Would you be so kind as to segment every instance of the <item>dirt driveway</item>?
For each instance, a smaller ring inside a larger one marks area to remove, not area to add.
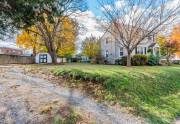
[[[44,79],[39,78],[31,76],[29,76],[23,72],[23,69],[15,66],[0,66],[0,124],[51,124],[52,122],[48,120],[48,114],[42,114],[42,107],[47,108],[47,105],[50,105],[56,109],[61,105],[69,104],[75,110],[83,115],[85,115],[90,119],[94,120],[98,124],[142,124],[143,122],[139,119],[131,115],[109,108],[104,105],[97,103],[92,99],[76,90],[71,89],[59,86]]]

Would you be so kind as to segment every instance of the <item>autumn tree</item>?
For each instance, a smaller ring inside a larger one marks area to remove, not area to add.
[[[176,26],[175,26],[171,34],[170,39],[179,41],[180,43],[180,24]]]
[[[160,47],[160,54],[163,56],[167,55],[166,54],[166,49],[165,44],[166,46],[167,38],[165,36],[161,35],[160,34],[157,38],[157,41]]]
[[[52,61],[53,63],[57,63],[57,45],[56,45],[60,35],[59,35],[63,30],[63,21],[68,17],[75,12],[77,12],[77,10],[81,10],[83,5],[82,4],[83,1],[75,0],[64,0],[63,3],[60,4],[62,8],[61,9],[61,15],[59,16],[55,16],[51,17],[51,15],[49,18],[49,12],[44,13],[44,15],[42,19],[44,21],[38,21],[35,25],[38,31],[39,32],[34,32],[41,36],[44,42],[48,52],[51,56],[52,57]],[[31,31],[30,29],[29,31]]]
[[[37,52],[44,51],[46,51],[46,47],[44,46],[43,42],[40,37],[37,37],[39,36],[33,33],[29,32],[28,32],[24,30],[21,34],[17,35],[16,42],[17,45],[26,49],[33,50],[33,56],[36,56]],[[31,28],[31,30],[36,30],[35,28]]]
[[[175,26],[170,36],[170,39],[173,40],[178,41],[179,45],[180,43],[180,24],[179,24]],[[176,56],[179,56],[180,58],[180,50],[176,52]],[[179,46],[180,48],[180,45]]]
[[[180,50],[180,47],[178,41],[173,40],[175,41],[169,41],[171,40],[165,42],[165,47],[166,53],[165,51],[166,57],[166,59],[169,66],[170,64],[170,59],[174,54]]]
[[[157,40],[160,46],[160,50],[161,56],[167,57],[166,58],[168,66],[169,64],[170,66],[170,60],[175,54],[177,52],[180,50],[180,45],[178,41],[170,39],[170,37],[166,37],[162,35],[160,37],[159,35]]]
[[[76,48],[76,44],[75,43],[77,38],[78,32],[78,26],[76,22],[71,19],[66,17],[65,19],[64,17],[64,21],[63,21],[61,29],[62,29],[62,30],[57,38],[57,43],[56,52],[59,56],[68,57],[72,56],[75,52]]]
[[[87,38],[85,39],[82,44],[82,53],[87,56],[91,58],[92,58],[96,59],[96,57],[100,56],[101,48],[100,44],[100,40],[92,36],[93,37]]]
[[[53,43],[53,47],[56,55],[63,56],[71,55],[74,53],[75,49],[75,43],[78,31],[77,23],[73,20],[68,17],[58,17],[62,19],[63,19],[60,26],[58,27],[60,28],[56,33],[53,38],[54,39]],[[39,26],[43,26],[47,27],[46,32],[47,33],[50,35],[54,26],[55,23],[48,23],[48,21],[45,21],[43,24],[45,25],[35,25],[28,29],[23,31],[22,33],[17,36],[17,44],[25,48],[29,49],[33,49],[33,54],[35,55],[37,51],[49,52],[49,48],[48,43],[44,36],[44,35],[40,34],[42,33],[39,27]]]
[[[111,0],[98,0],[103,14],[103,21],[105,21],[103,25],[105,29],[105,31],[109,33],[117,43],[116,44],[125,48],[127,52],[127,66],[131,66],[131,55],[138,45],[143,42],[143,41],[148,39],[148,37],[154,37],[154,35],[160,31],[163,27],[173,23],[177,18],[179,16],[177,16],[180,11],[180,1],[177,1],[174,5],[170,5],[172,1],[164,0]]]
[[[15,27],[19,29],[25,29],[36,34],[41,36],[43,40],[48,51],[52,58],[52,62],[55,63],[57,62],[56,46],[55,43],[57,41],[55,37],[57,36],[61,29],[61,25],[64,17],[69,17],[74,13],[80,12],[85,10],[87,9],[85,0],[45,0],[41,1],[33,0],[28,1],[26,0],[19,0],[15,1],[9,0],[2,0],[4,1],[0,1],[0,7],[1,11],[0,16],[2,27],[4,26],[5,22],[11,22],[7,24]],[[29,29],[30,26],[35,25],[38,31],[36,32],[33,31]]]

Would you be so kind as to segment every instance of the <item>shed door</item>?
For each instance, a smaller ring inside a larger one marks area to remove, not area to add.
[[[39,57],[39,63],[47,63],[47,54],[40,54]]]

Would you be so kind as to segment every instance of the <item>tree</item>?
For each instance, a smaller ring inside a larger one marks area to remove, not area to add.
[[[43,13],[48,12],[52,13],[51,14],[51,15],[58,12],[58,8],[55,4],[56,0],[45,0],[41,1],[37,0],[1,0],[0,3],[0,35],[4,35],[7,33],[14,31],[13,29],[22,28],[28,27],[33,25],[37,20],[41,20]]]
[[[47,36],[48,35],[50,35],[50,37],[55,26],[54,24],[58,23],[57,22],[53,23],[52,24],[47,21],[46,21],[43,23],[34,25],[26,30],[24,30],[21,34],[17,36],[17,44],[25,48],[29,49],[33,49],[33,55],[35,55],[37,51],[49,52],[51,48],[53,48],[55,52],[54,54],[56,55],[64,56],[73,54],[75,50],[75,42],[77,35],[77,25],[73,20],[68,17],[59,17],[60,19],[64,18],[63,19],[59,28],[53,36],[53,41],[51,42],[53,46],[49,46],[49,40]],[[39,27],[43,26],[46,30],[44,33]]]
[[[93,37],[87,38],[85,39],[82,44],[82,53],[87,56],[91,58],[95,58],[99,56],[101,51],[101,48],[99,39],[96,38],[92,36]]]
[[[47,51],[45,46],[44,45],[42,40],[41,42],[41,38],[34,34],[30,32],[24,31],[22,31],[22,33],[18,35],[17,34],[16,43],[17,45],[22,47],[26,49],[32,49],[33,51],[33,56],[35,57],[37,53],[37,52],[42,51]],[[35,28],[31,28],[31,30],[35,30]]]
[[[78,11],[78,10],[83,11],[87,9],[86,0],[1,0],[0,3],[0,35],[5,35],[6,32],[8,32],[12,31],[12,29],[23,29],[31,26],[38,22],[43,22],[44,20],[44,14],[46,13],[48,16],[49,21],[51,21],[52,23],[53,19],[51,19],[55,16],[66,16]]]
[[[175,55],[175,53],[179,51],[180,49],[180,45],[178,41],[170,39],[172,38],[170,37],[168,37],[168,38],[164,36],[161,35],[160,37],[159,35],[157,40],[160,46],[160,51],[162,56],[166,57],[167,63],[169,66],[170,64],[170,58]]]
[[[160,52],[162,56],[166,56],[166,45],[165,47],[167,40],[167,38],[165,36],[161,35],[160,34],[157,38],[157,41],[160,47]]]
[[[176,26],[175,26],[171,34],[170,39],[172,40],[176,40],[180,42],[180,24]]]
[[[12,24],[16,27],[24,29],[35,34],[39,35],[45,43],[45,45],[49,54],[51,55],[53,63],[57,63],[57,58],[56,47],[57,37],[61,35],[58,34],[64,29],[61,29],[62,24],[65,19],[63,19],[69,17],[73,14],[85,10],[86,8],[85,0],[80,0],[82,1],[76,0],[52,0],[52,2],[47,2],[50,0],[41,1],[38,3],[33,0],[30,0],[34,2],[31,3],[30,1],[28,2],[24,1],[24,4],[22,1],[24,0],[17,0],[19,1],[14,3],[19,5],[17,7],[21,8],[20,4],[24,5],[25,10],[21,13],[18,8],[17,11],[20,13],[15,13],[10,9],[10,15],[15,14],[15,17],[19,14],[21,15],[21,14],[25,16],[25,21],[23,17],[24,16],[17,16],[17,18],[9,16],[9,13],[6,13],[6,9],[7,11],[10,5],[10,8],[11,8],[11,3],[6,2],[7,5],[3,11],[9,20],[11,20],[17,22]],[[28,13],[28,10],[33,13],[29,18],[27,18],[28,16],[24,14],[24,13]],[[29,28],[29,26],[33,26],[32,25],[36,27],[37,31],[34,31]],[[16,8],[15,6],[15,11],[16,11],[17,6]],[[27,5],[29,7],[26,7],[26,3]],[[16,21],[16,20],[20,20],[21,21]],[[15,5],[12,5],[13,8],[14,6]]]
[[[175,40],[176,41],[180,44],[180,24],[178,25],[176,25],[173,30],[170,36],[171,41],[172,40]],[[179,50],[179,51],[176,52],[176,56],[179,56],[180,58],[180,48]],[[178,46],[180,47],[180,45]]]
[[[169,41],[171,40],[165,42],[165,47],[166,53],[165,51],[166,59],[169,66],[170,64],[170,59],[172,56],[173,55],[178,51],[180,50],[180,47],[178,41],[173,40],[175,41]]]
[[[168,25],[174,21],[176,21],[175,20],[177,16],[176,16],[180,10],[180,1],[177,1],[177,3],[173,5],[175,6],[170,6],[170,1],[166,0],[145,0],[147,1],[141,0],[98,0],[101,7],[103,11],[102,11],[104,15],[104,20],[106,20],[104,28],[105,28],[105,31],[111,34],[113,38],[116,42],[127,50],[127,66],[131,66],[131,55],[137,46],[145,40],[148,40],[148,37],[154,37],[155,34],[163,29],[163,27]]]
[[[68,57],[72,56],[75,52],[76,48],[75,42],[77,37],[78,32],[78,28],[77,23],[72,20],[68,18],[65,18],[64,20],[61,28],[64,29],[60,32],[60,36],[58,37],[59,41],[57,42],[57,46],[56,53],[60,56]]]

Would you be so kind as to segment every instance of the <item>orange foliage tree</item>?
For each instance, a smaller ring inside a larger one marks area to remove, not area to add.
[[[170,37],[171,40],[174,40],[178,42],[179,45],[180,43],[180,24],[176,26],[175,26],[172,33]],[[176,56],[179,56],[180,59],[180,48],[179,50],[179,51],[176,52]],[[178,46],[180,47],[180,45]]]

